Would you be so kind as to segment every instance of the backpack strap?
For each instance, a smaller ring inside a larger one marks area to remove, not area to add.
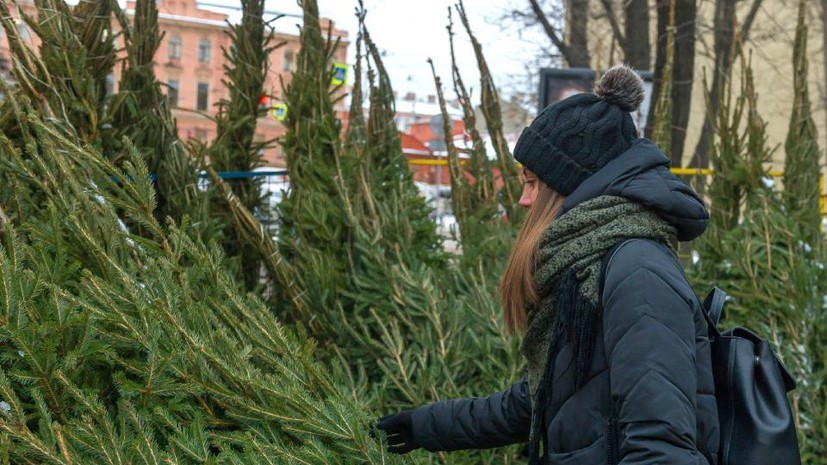
[[[703,302],[703,314],[707,322],[709,334],[712,337],[716,337],[720,336],[720,331],[718,327],[718,323],[722,314],[723,308],[727,298],[727,294],[721,289],[717,287],[713,287]]]
[[[608,444],[608,465],[615,465],[619,462],[620,438],[620,431],[618,421],[618,409],[616,400],[611,395],[611,369],[607,370],[609,382],[609,399],[610,411],[608,421],[607,440]],[[635,239],[627,239],[616,244],[605,253],[603,257],[599,281],[599,294],[601,302],[604,290],[605,278],[608,267],[618,250],[625,244]],[[608,364],[608,356],[606,359]]]
[[[599,297],[602,302],[603,289],[604,291],[605,278],[608,267],[618,250],[625,244],[636,239],[627,239],[618,243],[613,246],[603,255],[599,281]]]
[[[709,293],[706,298],[703,305],[709,318],[713,324],[717,326],[721,316],[724,304],[727,298],[727,293],[717,287],[714,287]]]

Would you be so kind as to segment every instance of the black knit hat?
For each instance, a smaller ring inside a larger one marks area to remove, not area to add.
[[[587,178],[628,148],[637,137],[637,132],[630,113],[638,109],[643,99],[644,93],[643,81],[634,70],[624,65],[618,65],[608,70],[597,84],[593,94],[577,94],[546,107],[522,133],[515,146],[514,157],[554,190],[565,196],[569,195]]]

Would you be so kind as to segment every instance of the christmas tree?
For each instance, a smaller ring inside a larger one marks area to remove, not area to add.
[[[825,270],[824,235],[814,228],[813,210],[817,211],[817,183],[813,182],[819,172],[812,155],[818,151],[807,99],[806,76],[796,80],[796,103],[787,144],[785,180],[783,190],[778,190],[766,166],[773,149],[768,148],[764,122],[757,112],[757,100],[749,61],[741,54],[741,85],[738,97],[734,99],[735,85],[729,76],[716,122],[717,126],[712,160],[716,172],[709,190],[712,214],[709,230],[698,244],[698,263],[690,272],[698,290],[717,284],[730,294],[723,326],[743,325],[768,338],[797,382],[797,389],[791,393],[792,406],[800,436],[804,463],[819,464],[824,456],[827,391],[824,385],[826,360],[822,349],[827,341],[827,274]],[[798,69],[806,69],[804,1],[800,3],[801,12],[793,60]]]

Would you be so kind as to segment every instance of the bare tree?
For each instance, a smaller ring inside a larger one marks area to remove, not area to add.
[[[822,29],[823,39],[822,54],[825,77],[824,87],[827,89],[827,0],[821,0],[821,9]],[[824,108],[827,109],[827,90],[825,90],[823,100]],[[827,164],[827,155],[825,155],[825,164]],[[825,118],[827,118],[827,112],[825,112]],[[825,139],[827,139],[827,135],[825,135]],[[825,143],[825,147],[827,147],[827,143]]]
[[[648,0],[628,0],[624,2],[624,21],[622,31],[620,21],[615,11],[614,5],[618,0],[601,0],[605,15],[611,27],[616,40],[622,50],[625,62],[640,70],[651,70],[651,47],[649,35],[650,14]]]
[[[711,139],[713,123],[712,119],[717,112],[723,78],[728,75],[732,60],[741,45],[747,41],[751,27],[760,8],[763,0],[753,0],[744,20],[739,29],[736,14],[736,5],[739,0],[715,0],[714,33],[714,52],[715,62],[710,91],[710,99],[702,131],[691,162],[689,166],[707,167],[709,163],[709,144]]]
[[[697,0],[675,0],[675,31],[672,69],[671,100],[672,100],[670,150],[672,165],[676,167],[681,166],[687,127],[691,108],[694,67],[696,32]],[[655,123],[655,109],[662,86],[661,78],[666,59],[667,31],[669,24],[669,11],[672,0],[657,0],[657,39],[653,90],[645,134],[651,134]]]
[[[589,0],[572,0],[544,2],[540,0],[528,0],[530,11],[515,9],[511,11],[510,16],[516,20],[530,26],[539,25],[569,67],[590,67],[590,58],[587,33],[589,14]],[[549,55],[556,55],[550,51]],[[568,27],[564,26],[568,23]]]

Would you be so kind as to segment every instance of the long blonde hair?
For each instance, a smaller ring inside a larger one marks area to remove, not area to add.
[[[538,180],[538,191],[521,228],[510,255],[507,266],[500,282],[500,293],[506,328],[513,333],[524,333],[527,325],[527,312],[529,305],[537,303],[537,296],[534,283],[534,275],[536,270],[535,259],[541,235],[553,221],[562,209],[565,198],[542,182]]]

